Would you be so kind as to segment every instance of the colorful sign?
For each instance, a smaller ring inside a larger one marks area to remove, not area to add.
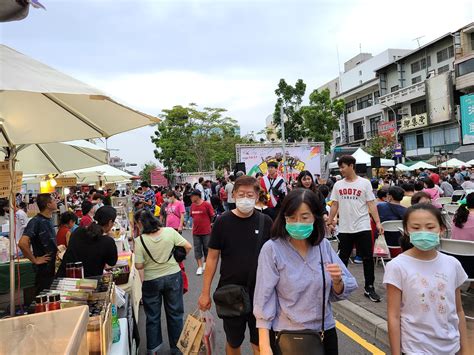
[[[56,183],[56,187],[67,187],[76,186],[77,184],[77,178],[73,177],[59,177],[55,178],[57,185]]]
[[[253,176],[259,172],[267,174],[267,163],[274,161],[279,163],[279,170],[283,173],[283,162],[285,162],[287,173],[294,177],[298,175],[302,170],[307,170],[314,174],[321,174],[321,159],[324,152],[324,147],[323,143],[303,143],[299,144],[289,145],[285,148],[285,159],[283,159],[282,148],[281,144],[236,145],[238,161],[245,163],[247,174]]]
[[[378,133],[383,134],[391,134],[395,132],[397,128],[397,125],[395,120],[391,121],[385,122],[379,122],[378,125],[377,130],[378,128]]]
[[[410,116],[402,118],[400,131],[403,132],[415,129],[417,129],[425,127],[428,125],[428,120],[427,115],[428,114],[424,113],[418,115]]]
[[[151,185],[156,186],[168,186],[168,181],[164,175],[165,171],[164,169],[157,168],[153,170],[150,172]]]
[[[474,93],[469,95],[465,95],[460,97],[461,116],[462,136],[462,144],[474,144]]]

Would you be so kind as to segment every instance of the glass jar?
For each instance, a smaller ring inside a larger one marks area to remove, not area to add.
[[[35,313],[47,312],[47,307],[48,306],[47,301],[48,299],[46,295],[37,295],[35,299]]]

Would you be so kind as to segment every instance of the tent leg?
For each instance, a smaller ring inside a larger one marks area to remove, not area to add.
[[[15,232],[16,234],[15,221],[15,202],[16,198],[15,193],[15,183],[14,174],[15,168],[16,150],[15,146],[10,147],[9,162],[10,184],[9,213],[10,257],[9,272],[10,270],[10,314],[13,318],[15,315],[15,274],[15,261],[16,239]]]

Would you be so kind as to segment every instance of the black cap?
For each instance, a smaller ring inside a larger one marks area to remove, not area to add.
[[[197,190],[193,190],[191,193],[191,196],[197,196],[202,197],[202,194],[200,190],[196,189]]]
[[[271,167],[278,168],[278,163],[273,161],[267,163],[267,167]]]

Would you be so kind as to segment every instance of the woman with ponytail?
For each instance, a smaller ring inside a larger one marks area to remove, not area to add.
[[[160,222],[150,211],[140,210],[135,214],[134,219],[140,230],[140,236],[135,239],[135,265],[138,270],[144,270],[144,277],[142,287],[142,297],[146,318],[147,353],[156,354],[162,346],[163,341],[161,329],[161,308],[163,302],[166,315],[169,344],[172,354],[180,353],[177,347],[177,343],[183,327],[184,306],[183,301],[183,280],[180,267],[172,255],[175,247],[180,246],[185,248],[188,254],[192,247],[173,227],[162,227]]]
[[[96,276],[102,275],[105,265],[113,266],[117,263],[118,255],[114,239],[108,235],[114,224],[117,214],[115,209],[111,206],[103,206],[98,209],[93,217],[95,221],[86,228],[81,227],[75,230],[71,235],[68,247],[56,276],[65,277],[66,264],[78,262],[82,262],[84,270],[84,277]]]
[[[460,202],[460,206],[456,212],[453,222],[455,223],[452,229],[452,239],[474,241],[474,192],[467,195],[466,199]]]

